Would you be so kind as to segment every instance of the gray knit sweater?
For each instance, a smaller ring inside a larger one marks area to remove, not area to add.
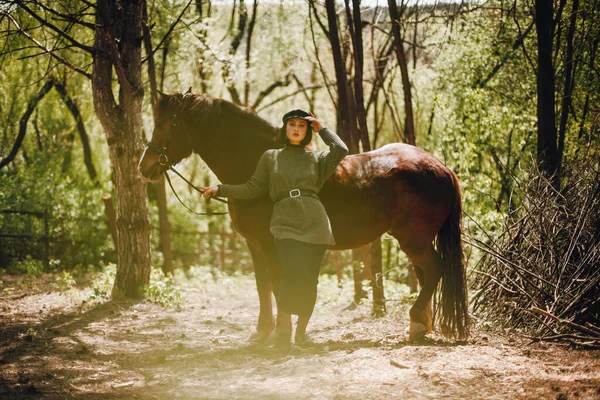
[[[348,149],[344,142],[334,133],[324,127],[319,134],[331,150],[318,152],[308,151],[302,146],[287,145],[281,149],[271,149],[262,154],[255,171],[251,178],[246,183],[235,185],[219,184],[219,196],[237,199],[253,199],[268,192],[275,204],[270,224],[270,230],[276,240],[287,238],[309,243],[335,245],[329,219],[321,202],[317,197],[309,196],[289,197],[290,190],[297,189],[318,193],[329,176],[331,176],[337,166],[348,153]]]

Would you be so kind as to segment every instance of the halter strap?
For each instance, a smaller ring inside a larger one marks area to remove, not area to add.
[[[165,171],[165,176],[168,183],[172,191],[180,203],[189,211],[197,215],[221,215],[228,214],[228,212],[198,212],[193,210],[183,203],[183,202],[178,195],[173,186],[167,171]],[[200,193],[204,192],[192,184],[186,179],[176,170],[172,166],[170,169],[178,175],[195,190]],[[227,201],[223,199],[219,198],[213,198],[216,200],[227,204]]]
[[[161,150],[155,146],[149,141],[147,143],[147,147],[153,150],[159,155],[158,159],[158,163],[163,166],[167,165],[169,161],[166,152],[169,144],[173,135],[176,125],[177,113],[174,113],[171,119],[169,131],[166,141]],[[189,132],[188,134],[188,140],[189,138]]]

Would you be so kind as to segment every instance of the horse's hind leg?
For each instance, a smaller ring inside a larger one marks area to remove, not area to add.
[[[431,303],[432,297],[443,273],[443,263],[439,255],[435,250],[432,243],[430,245],[417,252],[407,252],[407,255],[416,266],[422,271],[423,279],[422,287],[416,300],[410,310],[410,317],[411,321],[409,331],[409,337],[413,340],[421,340],[431,327]]]
[[[424,316],[425,324],[427,328],[427,333],[431,333],[433,330],[433,322],[432,303],[432,299],[430,299],[426,307],[424,312]],[[413,264],[415,274],[421,288],[424,287],[425,281],[425,277],[422,269],[419,267]]]
[[[427,332],[431,330],[432,326],[431,315],[431,299],[439,282],[443,272],[443,264],[439,255],[435,250],[432,243],[422,244],[418,244],[403,235],[394,235],[397,239],[402,249],[417,268],[415,268],[421,287],[418,297],[410,310],[410,321],[409,336],[411,340],[417,340],[422,339]]]
[[[263,342],[269,337],[275,326],[272,307],[272,297],[273,289],[272,270],[274,266],[269,264],[273,262],[269,256],[268,251],[248,241],[247,240],[248,247],[252,256],[254,267],[257,290],[259,298],[260,308],[257,327],[255,332],[250,336],[250,341],[255,342]]]

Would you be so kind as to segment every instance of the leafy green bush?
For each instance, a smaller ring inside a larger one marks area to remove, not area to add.
[[[116,274],[116,264],[110,263],[102,269],[103,270],[94,276],[91,287],[92,291],[89,297],[89,300],[97,300],[101,301],[110,298]]]
[[[2,238],[3,257],[0,261],[0,267],[7,267],[12,271],[29,258],[39,260],[49,259],[50,267],[81,273],[91,270],[102,261],[111,261],[114,257],[114,251],[105,220],[100,188],[93,187],[87,178],[57,173],[57,161],[49,157],[42,157],[16,173],[0,173],[0,210],[10,210],[18,212],[0,213],[0,232],[12,235],[24,235],[29,237],[10,241],[6,238]],[[38,214],[28,214],[22,212],[34,212]]]
[[[76,281],[72,276],[70,272],[66,271],[62,271],[60,274],[56,275],[55,281],[58,289],[61,293],[69,295],[74,293]]]
[[[42,261],[34,259],[29,255],[27,255],[24,260],[16,261],[10,265],[10,269],[16,272],[23,273],[31,277],[38,277],[42,275],[44,271],[44,265]]]
[[[180,290],[176,284],[173,276],[165,276],[161,270],[157,269],[153,269],[151,274],[150,283],[146,289],[145,294],[148,300],[151,302],[159,304],[165,307],[176,306],[180,306],[184,300]]]

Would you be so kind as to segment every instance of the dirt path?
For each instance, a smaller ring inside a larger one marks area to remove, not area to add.
[[[250,345],[246,340],[254,328],[258,305],[253,278],[248,276],[219,277],[215,283],[210,274],[203,272],[182,283],[186,300],[182,307],[165,308],[157,304],[114,302],[96,304],[81,301],[89,297],[89,291],[77,291],[67,296],[51,290],[41,280],[30,287],[4,281],[0,298],[0,398],[89,399],[197,399],[377,399],[392,398],[415,399],[463,398],[472,399],[554,399],[600,399],[600,352],[567,350],[554,346],[528,346],[508,341],[488,332],[478,332],[465,344],[446,343],[434,337],[423,343],[408,343],[402,334],[407,324],[407,305],[399,301],[389,303],[389,314],[383,318],[371,318],[368,303],[350,311],[342,311],[351,297],[351,283],[340,289],[328,277],[321,280],[318,306],[309,330],[313,338],[324,345],[309,351],[296,349],[291,356],[279,357],[272,344]],[[388,286],[388,298],[402,299],[401,289]]]

